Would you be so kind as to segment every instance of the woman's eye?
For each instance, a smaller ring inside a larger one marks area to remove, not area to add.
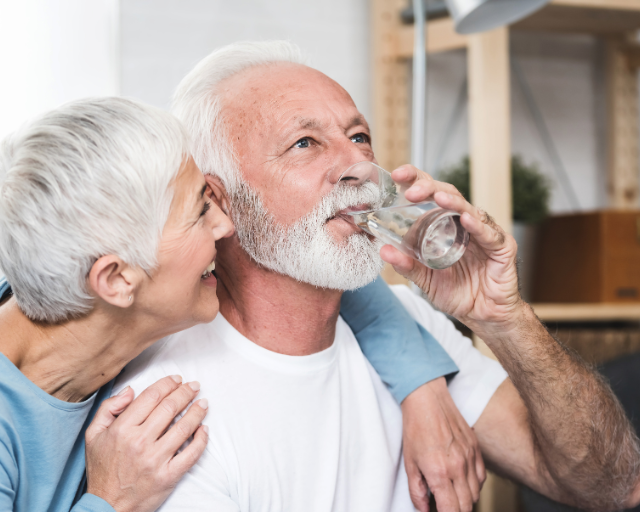
[[[308,137],[307,139],[306,137],[297,141],[294,145],[294,147],[299,148],[307,148],[310,146],[310,142]]]
[[[369,142],[369,138],[366,134],[362,133],[360,133],[351,137],[351,141],[355,143],[367,143]]]
[[[201,217],[205,215],[210,209],[211,207],[211,203],[210,201],[206,201],[203,207],[203,209],[200,215]]]

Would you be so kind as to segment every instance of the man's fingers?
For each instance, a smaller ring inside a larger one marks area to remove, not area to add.
[[[453,194],[443,190],[438,190],[434,195],[434,199],[440,207],[457,212],[457,213],[462,214],[466,212],[474,216],[479,220],[481,220],[481,216],[479,210],[468,202],[464,197],[458,194]]]
[[[160,404],[163,399],[179,387],[182,381],[180,376],[175,375],[162,378],[144,390],[122,414],[119,420],[126,424],[138,426],[142,424],[156,408]]]
[[[181,412],[185,410],[191,401],[195,399],[200,389],[200,384],[196,382],[191,382],[182,385],[177,389],[163,399],[153,411],[149,415],[143,425],[145,430],[152,439],[158,439],[165,431],[172,422]]]
[[[169,470],[172,475],[177,481],[197,462],[204,452],[208,441],[208,427],[204,426],[200,426],[194,435],[193,441],[182,451],[171,460],[169,464]]]
[[[117,395],[106,400],[101,404],[85,434],[86,441],[89,442],[97,435],[107,429],[113,423],[117,416],[121,414],[133,400],[134,396],[133,390],[128,386]]]
[[[465,212],[460,218],[461,223],[479,246],[488,251],[497,251],[504,249],[507,239],[503,230],[492,221],[489,216],[490,223],[486,223],[479,220],[470,214]]]
[[[391,176],[394,181],[401,184],[409,185],[420,178],[420,174],[428,176],[420,171],[415,167],[409,164],[405,164],[392,171]]]
[[[191,437],[201,424],[207,413],[208,403],[207,399],[201,399],[194,403],[187,411],[184,416],[165,433],[160,440],[162,444],[162,449],[167,451],[168,453],[175,454],[180,447]]]
[[[425,480],[418,466],[410,459],[405,459],[405,466],[408,478],[410,496],[415,508],[420,512],[429,512],[429,491]]]
[[[420,285],[424,289],[425,283],[422,274],[429,271],[424,265],[404,254],[394,247],[390,245],[384,245],[379,252],[382,260],[392,265],[397,272],[406,278]]]

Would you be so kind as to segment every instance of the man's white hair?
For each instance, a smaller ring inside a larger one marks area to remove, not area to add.
[[[223,105],[219,87],[222,81],[247,69],[258,66],[282,62],[306,65],[306,59],[299,47],[287,41],[266,41],[262,42],[240,42],[231,44],[216,50],[199,62],[193,70],[181,81],[174,95],[171,111],[183,122],[192,139],[192,153],[195,161],[204,174],[219,175],[230,195],[235,192],[241,181],[237,161],[224,126],[224,120],[221,115]]]
[[[87,289],[87,275],[98,257],[114,253],[128,264],[150,273],[157,264],[157,253],[162,232],[168,216],[173,195],[173,183],[189,150],[188,135],[178,120],[167,112],[122,98],[97,98],[72,102],[42,116],[4,140],[0,148],[0,268],[6,275],[21,310],[33,321],[58,322],[83,315],[93,308],[93,300]]]

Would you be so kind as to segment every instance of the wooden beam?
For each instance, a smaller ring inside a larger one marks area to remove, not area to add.
[[[640,11],[640,0],[553,0],[549,3],[552,5],[561,5],[575,7],[584,7],[600,9],[609,9],[632,10]]]
[[[492,31],[469,36],[468,66],[469,86],[469,108],[471,183],[471,197],[473,203],[489,212],[494,218],[507,232],[511,232],[512,220],[510,105],[509,38],[508,28],[500,28]]]
[[[426,49],[428,53],[435,53],[457,49],[467,48],[467,36],[462,35],[455,32],[453,20],[448,17],[427,22],[427,36]],[[414,29],[413,25],[401,25],[398,30],[397,34],[396,49],[396,57],[406,59],[411,59],[413,55],[414,33]]]
[[[409,63],[399,60],[396,56],[396,35],[401,26],[399,13],[404,4],[404,0],[372,0],[373,93],[373,142],[376,158],[382,167],[390,170],[409,161]]]
[[[638,82],[636,68],[630,65],[626,50],[629,45],[623,38],[617,38],[606,41],[606,78],[608,121],[608,137],[607,160],[609,205],[616,209],[633,209],[638,208],[640,164],[638,142],[639,133],[638,120]]]
[[[400,12],[405,5],[404,0],[371,0],[371,10],[373,62],[373,107],[372,140],[377,161],[383,168],[391,170],[409,161],[409,111],[409,62],[398,59],[396,45],[398,32],[401,27]],[[383,272],[383,277],[389,284],[408,283],[405,279],[394,271],[388,264]]]
[[[471,183],[471,197],[474,204],[483,208],[508,232],[512,230],[510,104],[509,40],[508,28],[503,27],[492,31],[469,36],[468,46],[469,108]],[[516,509],[516,495],[514,486],[494,475],[489,474],[476,509],[480,512],[510,512]],[[492,356],[491,352],[483,341],[474,336],[475,346],[484,354]]]
[[[604,303],[586,304],[561,304],[540,303],[531,305],[535,313],[543,321],[572,322],[626,321],[636,321],[640,320],[640,304],[608,304]]]
[[[577,33],[601,35],[622,34],[640,28],[640,9],[632,8],[624,9],[616,6],[615,2],[608,6],[608,0],[605,7],[595,6],[582,6],[582,2],[575,2],[571,4],[564,4],[555,2],[548,5],[524,19],[512,25],[512,29],[521,30],[547,31]],[[635,5],[639,3],[633,0]]]

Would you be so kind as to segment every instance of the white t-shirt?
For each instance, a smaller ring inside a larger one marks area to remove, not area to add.
[[[308,356],[289,356],[268,351],[245,338],[220,315],[211,324],[197,326],[160,341],[129,365],[119,379],[114,393],[130,384],[137,394],[163,376],[180,373],[186,381],[197,380],[201,383],[200,397],[209,399],[209,411],[204,423],[209,426],[209,441],[204,455],[179,484],[160,511],[263,512],[381,512],[414,510],[409,497],[407,478],[402,459],[402,411],[363,354],[351,330],[342,319],[338,320],[334,344],[324,351]],[[434,335],[461,369],[449,386],[452,397],[469,424],[473,425],[506,374],[499,364],[481,355],[447,318],[402,285],[392,289],[412,316]]]

